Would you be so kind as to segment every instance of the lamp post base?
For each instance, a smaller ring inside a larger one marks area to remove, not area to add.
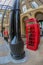
[[[20,60],[18,59],[23,59],[25,57],[24,44],[24,43],[20,37],[19,40],[15,37],[17,36],[15,36],[10,45],[11,53],[10,53],[13,59]]]
[[[19,55],[13,55],[15,54],[11,53],[12,58],[18,60],[23,59],[25,56],[25,51],[24,53]]]

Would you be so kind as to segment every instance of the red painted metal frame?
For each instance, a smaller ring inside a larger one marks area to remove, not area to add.
[[[38,46],[40,42],[40,28],[38,22],[35,18],[30,18],[32,19],[29,19],[25,21],[26,23],[26,47],[29,49],[33,50],[37,50],[38,48]],[[33,24],[29,24],[30,21],[30,23],[33,22]]]

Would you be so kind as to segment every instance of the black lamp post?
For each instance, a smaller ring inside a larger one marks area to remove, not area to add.
[[[15,1],[12,13],[11,14],[10,29],[10,35],[11,41],[10,46],[12,59],[13,58],[17,60],[21,59],[25,57],[24,47],[24,43],[21,37],[20,26],[20,1],[19,0],[15,0]]]

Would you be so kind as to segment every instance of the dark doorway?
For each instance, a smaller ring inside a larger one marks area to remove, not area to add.
[[[40,35],[43,36],[43,13],[42,12],[38,12],[35,14],[35,18],[39,21],[40,27]]]

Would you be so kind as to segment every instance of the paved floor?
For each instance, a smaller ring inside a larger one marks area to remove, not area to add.
[[[25,50],[27,54],[27,61],[24,63],[16,64],[12,62],[6,63],[8,64],[2,64],[5,65],[43,65],[43,38],[42,36],[40,43],[38,50],[36,51],[29,50],[25,48]],[[4,47],[6,48],[7,47],[6,44],[6,40],[5,42],[3,38],[1,39],[0,37],[0,49],[2,44],[2,51],[6,49],[3,48],[3,45],[6,45]],[[5,50],[2,54],[0,51],[0,56],[5,56],[8,52],[9,51],[6,52]],[[0,50],[1,52],[1,48]],[[7,48],[6,50],[8,50]],[[2,42],[2,40],[3,40],[3,41]],[[4,58],[4,60],[5,60],[5,59]],[[0,65],[1,65],[1,64],[0,63]]]
[[[8,46],[7,44],[8,44],[4,39],[3,37],[0,37],[0,58],[2,56],[6,56],[8,53],[8,49],[9,51]]]

